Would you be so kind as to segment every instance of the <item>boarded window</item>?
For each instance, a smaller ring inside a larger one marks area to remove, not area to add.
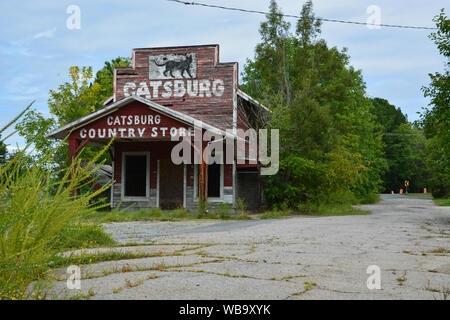
[[[183,196],[184,188],[183,184],[184,170],[184,165],[175,165],[171,159],[160,159],[160,178],[159,189],[160,187],[159,196],[160,200],[159,204],[162,209],[167,210],[171,210],[179,208],[183,206]]]
[[[147,179],[147,155],[125,155],[125,196],[138,197],[146,197]]]
[[[213,163],[215,164],[208,165],[208,197],[220,197],[221,177],[221,165],[219,164]]]

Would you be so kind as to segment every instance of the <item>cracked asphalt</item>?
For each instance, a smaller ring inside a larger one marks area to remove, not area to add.
[[[96,263],[82,267],[81,290],[67,290],[65,269],[56,270],[62,280],[56,282],[52,291],[53,298],[68,298],[76,296],[93,299],[441,299],[450,298],[450,207],[438,207],[432,200],[424,198],[413,198],[396,195],[382,195],[383,200],[376,204],[359,206],[363,210],[370,210],[372,214],[364,216],[311,217],[297,216],[284,219],[237,221],[138,222],[114,223],[104,225],[105,231],[124,246],[120,247],[84,250],[84,254],[109,251],[133,252],[142,254],[143,258]],[[368,277],[367,268],[373,264],[380,268],[381,289],[368,289],[367,284]]]

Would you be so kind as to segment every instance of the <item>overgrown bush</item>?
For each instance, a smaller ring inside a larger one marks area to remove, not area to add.
[[[198,202],[198,218],[202,218],[206,216],[208,212],[208,204],[207,200],[203,199],[204,198],[199,197]]]
[[[246,205],[243,199],[242,198],[238,198],[236,201],[236,213],[239,215],[245,216],[246,214]]]
[[[219,217],[219,218],[223,219],[229,216],[229,215],[232,211],[232,210],[231,206],[227,203],[221,203],[217,206],[216,211],[216,212]]]

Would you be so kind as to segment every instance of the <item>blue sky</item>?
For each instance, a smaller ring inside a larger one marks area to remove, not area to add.
[[[67,80],[68,68],[72,65],[93,66],[95,72],[102,67],[105,61],[120,56],[131,56],[131,48],[219,43],[221,47],[220,58],[222,62],[238,61],[241,71],[246,59],[253,57],[254,47],[259,41],[259,24],[265,17],[261,15],[182,5],[164,0],[92,1],[23,1],[1,0],[0,8],[0,127],[8,122],[30,102],[36,99],[35,108],[49,116],[47,104],[48,92]],[[443,70],[444,60],[438,53],[434,45],[427,37],[429,30],[419,30],[384,28],[371,30],[365,26],[330,23],[325,22],[322,27],[322,36],[330,46],[347,47],[352,66],[362,70],[369,96],[385,98],[398,107],[412,120],[418,119],[416,112],[428,103],[419,89],[428,83],[428,73]],[[446,8],[447,1],[441,0],[425,1],[327,0],[314,0],[314,9],[317,16],[326,18],[359,21],[365,22],[369,16],[366,9],[371,5],[378,5],[381,11],[381,23],[429,26],[434,26],[431,20],[442,8]],[[266,11],[270,0],[198,0],[199,2]],[[70,15],[65,12],[70,5],[78,5],[81,11],[81,28],[77,30],[67,29],[66,22]],[[278,4],[285,14],[298,14],[305,0],[278,0]],[[14,135],[7,142],[11,147],[25,144],[21,137]],[[295,27],[295,20],[290,20]]]

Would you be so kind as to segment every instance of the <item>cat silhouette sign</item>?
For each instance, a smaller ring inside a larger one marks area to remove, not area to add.
[[[196,53],[189,53],[185,54],[169,54],[149,55],[149,79],[159,79],[196,78],[197,68]]]

